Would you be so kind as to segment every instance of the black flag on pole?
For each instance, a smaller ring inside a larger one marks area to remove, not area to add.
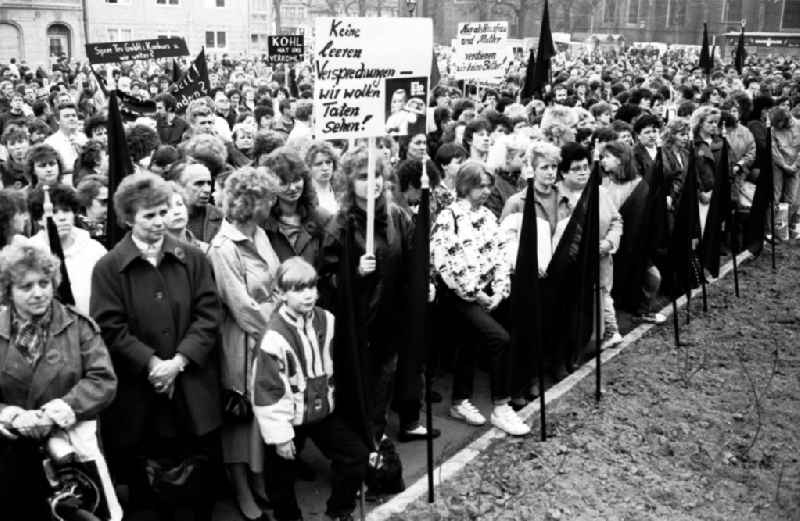
[[[747,56],[747,52],[745,48],[745,29],[744,31],[745,26],[743,21],[741,28],[741,31],[739,37],[736,49],[734,60],[734,66],[738,73],[741,74],[746,61]]]
[[[704,229],[702,244],[703,266],[714,277],[718,277],[720,266],[720,257],[723,239],[724,229],[730,215],[731,193],[731,186],[729,174],[729,148],[727,139],[723,139],[723,144],[716,164],[714,186]]]
[[[58,300],[64,304],[74,305],[75,301],[65,261],[65,256],[62,245],[53,216],[53,205],[49,193],[49,187],[45,185],[43,188],[43,203],[44,213],[46,220],[46,230],[51,252],[60,260],[60,267],[61,281],[57,289],[56,294]]]
[[[523,101],[528,100],[536,94],[533,89],[534,83],[535,65],[536,61],[534,48],[529,51],[529,59],[526,68],[524,83],[522,89],[520,96]]]
[[[109,99],[107,130],[108,154],[108,195],[109,201],[113,201],[114,194],[122,179],[133,172],[133,166],[127,145],[125,133],[116,93],[112,92]],[[121,240],[125,232],[119,225],[113,203],[108,204],[106,227],[106,248],[110,250]]]
[[[706,76],[710,75],[714,65],[713,63],[713,59],[710,54],[710,50],[708,36],[707,24],[705,22],[704,24],[702,44],[698,65],[703,71]]]
[[[180,80],[173,86],[174,90],[173,95],[177,98],[176,112],[181,112],[185,111],[191,101],[200,97],[207,96],[210,91],[210,84],[207,64],[203,47],[190,67],[184,73]]]
[[[673,231],[670,241],[668,253],[669,271],[675,274],[674,278],[664,277],[665,282],[672,282],[669,295],[676,298],[699,286],[699,277],[694,256],[693,241],[700,237],[699,220],[699,213],[697,193],[697,176],[695,164],[695,150],[690,149],[685,179],[682,189],[675,216]]]
[[[772,146],[767,146],[764,153],[756,158],[756,165],[759,169],[759,176],[756,182],[756,188],[745,231],[744,240],[745,247],[754,255],[758,255],[763,248],[766,230],[769,223],[768,216],[774,197],[772,150]],[[767,127],[767,144],[772,142],[771,127]]]
[[[548,1],[545,0],[537,52],[535,63],[534,75],[533,81],[529,87],[530,91],[541,94],[549,80],[551,68],[551,59],[556,55],[556,51],[550,27]]]

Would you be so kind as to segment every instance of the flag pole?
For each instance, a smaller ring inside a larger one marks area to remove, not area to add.
[[[775,206],[774,185],[772,183],[770,193],[770,216],[771,238],[771,259],[772,269],[776,271],[776,253],[775,249],[776,239],[775,214]],[[767,148],[768,152],[767,160],[764,162],[766,167],[762,173],[763,174],[773,176],[773,170],[771,149],[772,137],[772,126],[770,117],[766,117],[767,142],[768,146]]]
[[[737,226],[736,201],[731,201],[731,205],[729,219],[729,226],[730,248],[732,259],[732,263],[734,279],[734,291],[736,298],[740,297],[739,280],[737,253]],[[726,172],[731,186],[735,186],[735,178],[733,175],[733,170],[728,162],[728,172]],[[727,129],[722,124],[722,138],[727,141]],[[728,149],[730,147],[723,147],[723,151]]]
[[[374,256],[374,231],[375,209],[375,200],[374,193],[376,182],[376,138],[373,136],[368,137],[368,162],[367,185],[367,205],[366,212],[367,216],[366,223],[365,252],[366,255]]]
[[[596,404],[599,404],[601,397],[601,352],[602,348],[601,341],[601,329],[602,323],[600,277],[600,265],[599,242],[592,246],[596,252],[594,267],[595,309],[595,349],[596,367],[595,398]],[[595,208],[599,213],[599,184],[600,152],[596,142],[593,151],[593,170],[590,178],[590,182],[595,184],[591,187],[593,197],[596,203]],[[593,232],[599,241],[599,217],[595,225],[596,229]]]
[[[427,319],[423,326],[423,337],[427,355],[424,371],[426,419],[426,445],[428,488],[428,502],[433,503],[435,499],[434,484],[434,459],[433,436],[432,396],[431,351],[428,347],[427,338]],[[430,227],[430,179],[427,170],[427,154],[422,160],[421,190],[422,190],[419,213],[421,218],[423,213],[429,217],[426,219],[418,219],[416,225]],[[422,271],[429,286],[430,282],[427,276],[427,270]],[[429,304],[425,302],[426,310]]]

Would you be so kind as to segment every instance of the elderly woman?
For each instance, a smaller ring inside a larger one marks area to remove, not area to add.
[[[264,163],[265,168],[277,177],[279,184],[277,194],[277,204],[274,205],[264,226],[270,241],[281,262],[293,256],[301,256],[313,266],[318,268],[325,227],[331,217],[330,213],[318,207],[316,195],[308,168],[297,153],[287,147],[282,147],[269,154]]]
[[[106,224],[108,209],[108,194],[107,177],[93,174],[85,177],[79,182],[76,188],[80,209],[80,213],[77,217],[81,227],[89,232],[90,237],[102,243],[106,241]]]
[[[726,137],[730,147],[730,161],[732,165],[733,174],[732,199],[737,206],[743,208],[749,208],[752,204],[755,188],[754,180],[758,177],[751,177],[751,170],[755,163],[756,151],[756,143],[751,131],[740,122],[739,106],[733,99],[722,104],[724,108],[721,115],[721,120],[726,132]]]
[[[114,206],[119,222],[131,230],[96,266],[93,272],[90,308],[101,329],[119,377],[119,395],[104,415],[104,438],[112,471],[119,481],[130,488],[135,508],[143,503],[155,503],[163,519],[169,519],[178,506],[159,497],[152,497],[154,491],[148,486],[146,466],[151,469],[156,460],[163,468],[172,469],[199,457],[213,461],[213,450],[216,446],[214,433],[222,423],[216,348],[221,315],[211,266],[203,253],[180,242],[168,235],[164,221],[169,209],[171,190],[166,181],[148,171],[125,176],[114,194]],[[203,469],[196,467],[192,507],[196,519],[210,519],[215,495]]]
[[[487,420],[470,401],[475,367],[474,343],[487,348],[490,355],[490,375],[493,406],[491,417],[492,424],[512,435],[526,435],[530,429],[516,414],[510,406],[509,356],[510,338],[508,331],[499,321],[495,312],[500,304],[510,293],[509,267],[504,256],[504,237],[499,228],[496,217],[484,206],[493,185],[493,179],[483,162],[471,160],[462,165],[457,174],[455,182],[457,200],[439,213],[432,232],[431,245],[432,264],[442,282],[439,288],[442,305],[449,307],[468,330],[474,342],[463,342],[456,357],[450,416],[472,425],[483,425]]]
[[[402,315],[396,312],[407,304],[405,287],[410,259],[411,222],[397,206],[387,201],[383,185],[386,165],[381,161],[376,162],[374,191],[369,192],[367,178],[368,154],[365,148],[357,148],[342,157],[341,170],[347,182],[339,213],[329,222],[324,240],[320,270],[320,288],[323,308],[333,309],[340,286],[340,264],[347,254],[352,259],[358,259],[357,266],[353,266],[354,292],[358,297],[356,321],[365,328],[368,353],[367,384],[372,433],[377,443],[384,433],[398,351],[403,345],[403,333],[406,327]],[[366,210],[369,197],[375,200],[374,240],[374,255],[365,253],[367,215]],[[345,252],[347,237],[352,237],[354,251]]]
[[[225,218],[218,233],[212,241],[209,255],[214,269],[217,288],[225,310],[221,329],[223,354],[221,365],[222,388],[234,390],[249,397],[247,380],[254,358],[254,349],[260,342],[277,301],[273,293],[273,279],[281,262],[267,236],[259,224],[269,212],[280,189],[276,177],[266,170],[245,167],[229,175],[224,183]],[[223,460],[226,464],[234,487],[239,508],[246,519],[258,519],[263,514],[255,500],[264,498],[264,450],[257,424],[252,418],[245,420],[226,419],[222,431]]]
[[[332,215],[336,214],[339,209],[337,190],[335,186],[335,178],[338,167],[338,155],[332,145],[326,141],[315,141],[310,146],[305,157],[305,162],[310,170],[313,187],[317,195],[319,207]]]
[[[41,184],[46,184],[50,186],[59,183],[64,173],[64,166],[58,152],[52,146],[45,144],[42,144],[31,147],[27,154],[24,172],[25,178],[30,180],[30,186],[35,187]]]
[[[3,506],[3,519],[12,521],[52,519],[48,499],[51,491],[42,468],[40,441],[61,429],[70,429],[78,422],[92,422],[114,398],[117,382],[108,352],[96,324],[89,318],[61,304],[53,297],[60,280],[59,261],[43,247],[23,238],[18,238],[0,251],[0,286],[4,307],[0,317],[0,364],[4,369],[0,375],[0,502]],[[105,463],[98,462],[101,473],[105,474]],[[108,498],[113,498],[113,490],[105,489]],[[90,426],[93,437],[94,422]],[[118,504],[114,503],[119,517]]]
[[[209,244],[199,239],[188,227],[189,219],[186,201],[187,197],[185,188],[174,181],[169,181],[169,185],[172,190],[170,198],[170,207],[169,211],[165,217],[164,222],[167,231],[176,239],[192,245],[196,247],[205,253],[209,249]]]
[[[64,254],[64,259],[76,308],[81,312],[88,314],[89,310],[92,270],[96,264],[107,252],[104,246],[90,236],[89,232],[75,225],[80,206],[75,189],[69,186],[60,184],[49,187],[50,197],[53,207],[53,218]],[[39,186],[29,194],[28,201],[31,220],[39,225],[40,231],[31,238],[38,244],[52,249],[45,226],[44,205],[44,190]]]

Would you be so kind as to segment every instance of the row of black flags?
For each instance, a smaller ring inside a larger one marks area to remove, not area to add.
[[[601,396],[600,328],[601,324],[599,233],[599,189],[601,182],[599,163],[595,157],[592,172],[549,265],[547,279],[540,279],[538,271],[537,225],[532,178],[527,180],[526,196],[511,295],[512,329],[512,355],[516,361],[508,377],[517,389],[534,380],[538,381],[540,406],[540,440],[546,440],[545,367],[554,350],[574,359],[594,336],[596,364],[596,400]],[[676,297],[705,283],[705,269],[715,276],[719,274],[719,252],[723,222],[727,223],[726,230],[736,226],[734,205],[730,202],[730,175],[725,140],[704,234],[700,234],[696,171],[692,151],[671,237],[646,232],[649,227],[664,228],[666,216],[662,155],[659,149],[653,176],[642,181],[639,188],[621,209],[626,227],[616,264],[641,270],[643,265],[633,258],[633,249],[650,253],[666,247],[668,263],[661,272],[670,275],[669,293],[676,311]],[[352,221],[345,226],[344,254],[340,264],[334,361],[337,377],[337,402],[370,448],[378,448],[370,428],[367,372],[370,364],[363,321],[356,320],[361,306],[355,273],[359,254]],[[415,227],[409,324],[410,367],[424,362],[427,432],[433,431],[432,419],[428,305],[430,229],[430,189],[423,173],[423,190]],[[132,102],[122,93],[106,90],[101,77],[97,78],[108,99],[109,194],[112,198],[121,180],[134,171],[126,143],[120,102]],[[762,167],[749,219],[744,231],[744,245],[756,254],[762,249],[769,210],[774,239],[774,215],[770,147],[765,157],[757,158]],[[545,0],[538,51],[535,60],[531,51],[522,98],[540,95],[548,82],[555,49],[550,30],[548,4]],[[63,302],[74,303],[62,249],[51,211],[45,220],[52,251],[62,260],[63,281],[57,292]],[[185,81],[190,73],[207,82],[202,75],[206,60],[202,50],[191,69],[181,74],[177,63],[173,63],[173,84],[193,85],[195,81]],[[111,204],[108,209],[106,247],[110,250],[124,235]],[[429,501],[433,501],[433,440],[427,438]],[[745,61],[743,27],[735,64],[739,70]],[[438,84],[439,72],[434,56],[431,73],[431,86]],[[674,312],[676,348],[680,345],[677,318]],[[730,242],[735,263],[736,249],[734,240]],[[553,325],[552,320],[559,316],[564,318]],[[738,274],[735,269],[737,297]]]

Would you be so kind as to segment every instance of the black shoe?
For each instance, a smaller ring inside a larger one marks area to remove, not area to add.
[[[326,515],[327,518],[331,521],[354,521],[352,514],[343,514],[345,515],[334,516],[330,516]]]
[[[398,441],[403,442],[409,442],[428,439],[429,437],[434,439],[439,437],[441,433],[440,429],[433,428],[429,434],[424,426],[419,425],[415,428],[410,430],[400,430],[398,434]]]
[[[517,412],[521,410],[526,406],[527,406],[528,402],[529,401],[524,398],[520,399],[512,399],[509,404],[514,411]]]

